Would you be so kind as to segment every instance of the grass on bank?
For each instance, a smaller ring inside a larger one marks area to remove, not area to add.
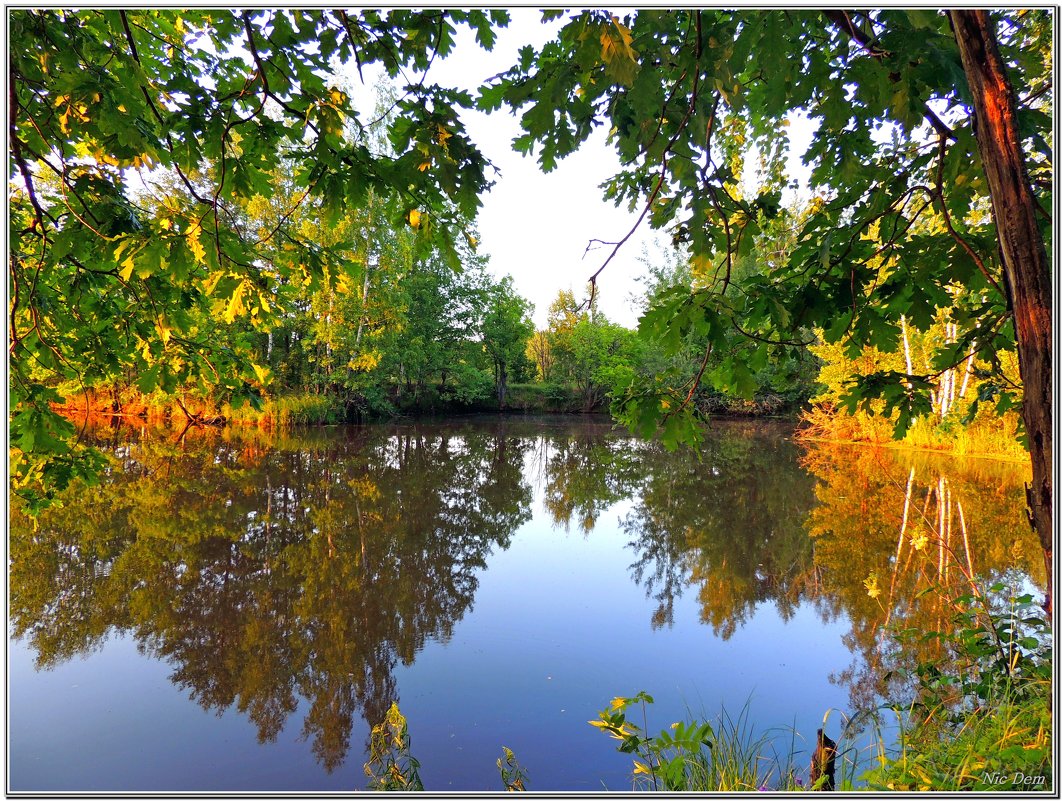
[[[866,776],[870,790],[1053,790],[1051,723],[1053,638],[1040,608],[1030,593],[1001,599],[1002,584],[996,584],[987,596],[967,595],[955,600],[959,608],[953,633],[908,631],[897,634],[901,642],[935,639],[944,644],[949,657],[941,662],[919,664],[910,678],[916,686],[915,699],[905,713],[914,723],[902,729],[898,752]]]
[[[345,411],[341,402],[336,397],[329,395],[300,394],[267,398],[258,411],[249,404],[234,408],[228,403],[222,407],[221,413],[228,423],[235,425],[252,425],[268,428],[284,428],[295,425],[333,424],[345,422]]]

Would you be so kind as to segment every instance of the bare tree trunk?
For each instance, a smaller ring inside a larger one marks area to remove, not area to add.
[[[1019,366],[1024,389],[1023,418],[1029,442],[1033,480],[1027,491],[1030,521],[1043,546],[1047,580],[1046,609],[1052,606],[1052,426],[1051,411],[1052,395],[1051,294],[1048,256],[1036,219],[1036,206],[1023,156],[1017,122],[1017,102],[997,46],[995,30],[985,9],[949,11],[976,116],[976,137],[989,188],[1003,262],[1005,282],[1015,322]]]
[[[956,378],[956,368],[948,369],[948,392],[946,401],[946,413],[950,413],[954,405]],[[957,325],[953,323],[947,325],[948,335],[948,343],[954,343],[957,335]]]
[[[497,370],[497,394],[499,406],[499,410],[503,409],[507,391],[507,372],[504,362],[499,362]]]
[[[969,352],[966,361],[963,380],[959,394],[959,398],[965,398],[972,370],[977,343],[974,339],[971,343]]]
[[[366,259],[361,296],[361,307],[355,341],[355,352],[360,356],[360,343],[366,315],[369,284],[370,267],[369,260]]]

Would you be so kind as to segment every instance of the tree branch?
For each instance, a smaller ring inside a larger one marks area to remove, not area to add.
[[[966,252],[974,262],[984,277],[995,289],[1001,297],[1006,298],[1006,294],[997,282],[989,273],[983,261],[979,256],[953,226],[947,207],[943,191],[943,178],[944,160],[946,153],[947,139],[942,133],[939,140],[939,158],[936,176],[936,195],[940,203],[943,220],[950,235]]]
[[[850,38],[861,44],[871,57],[880,60],[892,57],[892,53],[882,48],[877,44],[876,39],[867,34],[853,22],[847,11],[836,9],[827,9],[822,12],[836,27]],[[939,117],[926,103],[924,107],[924,115],[926,119],[938,133],[953,140],[957,139],[953,130],[945,123]],[[889,79],[894,83],[899,81],[899,74],[890,74]]]

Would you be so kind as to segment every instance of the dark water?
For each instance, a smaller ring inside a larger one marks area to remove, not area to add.
[[[648,727],[655,732],[691,712],[714,719],[724,707],[759,733],[774,727],[799,766],[806,766],[818,726],[835,736],[845,717],[874,704],[883,673],[918,656],[889,646],[882,625],[943,626],[950,613],[941,593],[918,595],[927,585],[960,586],[966,573],[1016,582],[1038,581],[1042,566],[1022,511],[1022,468],[992,461],[942,459],[869,449],[797,446],[784,425],[719,423],[710,431],[701,460],[581,419],[553,417],[327,429],[274,437],[257,432],[194,433],[178,441],[174,432],[100,428],[95,435],[115,456],[112,471],[98,487],[74,489],[34,527],[13,506],[10,522],[9,779],[12,790],[348,790],[366,787],[362,768],[369,729],[396,700],[409,722],[412,747],[428,790],[499,790],[496,759],[510,746],[528,772],[530,789],[630,790],[630,758],[588,723],[615,695],[653,694]]]

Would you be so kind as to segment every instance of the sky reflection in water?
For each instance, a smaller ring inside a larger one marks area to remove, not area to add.
[[[397,699],[407,719],[428,789],[502,789],[494,763],[504,745],[513,749],[530,775],[530,789],[629,789],[630,758],[586,723],[615,696],[649,691],[651,731],[693,712],[715,718],[723,705],[734,715],[746,704],[757,729],[793,727],[810,740],[829,708],[833,735],[843,713],[873,703],[883,672],[916,656],[890,647],[878,632],[886,620],[924,627],[948,619],[945,605],[916,593],[930,583],[961,583],[964,570],[1019,582],[1024,571],[1038,579],[1036,543],[1021,517],[1021,467],[979,460],[959,461],[867,449],[797,446],[787,426],[720,422],[710,433],[701,462],[579,418],[505,419],[318,430],[276,437],[254,432],[206,432],[175,443],[172,433],[98,428],[99,443],[116,452],[115,470],[98,488],[81,488],[43,518],[38,532],[15,510],[11,515],[10,773],[12,790],[300,790],[361,788],[367,728]],[[805,767],[812,748],[797,738],[797,766]]]

